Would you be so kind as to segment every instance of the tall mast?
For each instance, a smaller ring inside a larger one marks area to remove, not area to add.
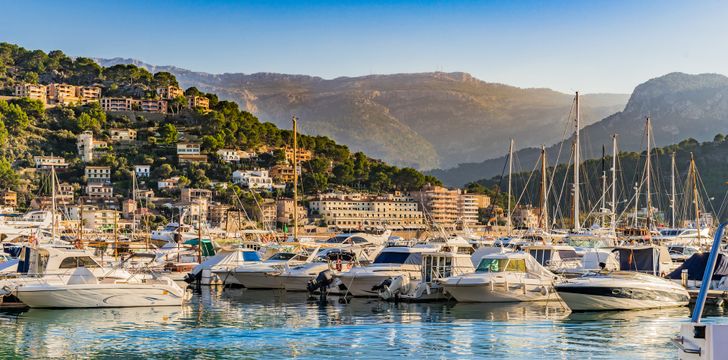
[[[695,216],[695,227],[698,233],[698,244],[702,246],[702,241],[700,231],[700,221],[699,204],[697,184],[697,171],[693,154],[691,151],[691,160],[690,167],[692,176],[693,188],[693,200]]]
[[[52,210],[52,223],[51,242],[54,242],[56,237],[57,231],[56,207],[56,184],[55,180],[56,176],[55,167],[52,163],[51,168],[51,189],[52,207],[51,212]]]
[[[198,248],[197,250],[198,264],[202,264],[202,227],[201,222],[202,208],[201,204],[198,204],[198,225],[197,223],[198,231]]]
[[[136,213],[137,201],[136,197],[137,193],[136,174],[136,168],[132,173],[132,198],[134,202],[134,206],[131,208],[133,209],[132,214],[132,219],[131,240],[133,243],[134,239],[134,238],[136,226]]]
[[[547,188],[547,162],[545,145],[542,145],[541,150],[541,172],[540,207],[541,215],[539,220],[540,226],[543,230],[547,230],[549,226],[548,213],[548,205],[547,201],[548,197]]]
[[[293,222],[294,226],[293,233],[293,240],[296,241],[298,240],[298,188],[297,154],[297,119],[294,115],[292,118],[293,134],[293,162],[294,184],[293,192],[294,196],[293,211]]]
[[[606,170],[605,147],[603,144],[602,149],[602,192],[600,210],[601,214],[600,227],[605,227],[606,197],[607,186],[606,183]]]
[[[671,227],[674,229],[676,225],[675,222],[676,215],[675,212],[676,201],[675,200],[676,195],[675,174],[675,166],[676,168],[675,157],[676,153],[672,151],[671,158],[671,197],[670,201],[671,215]]]
[[[647,207],[646,218],[646,225],[648,232],[651,227],[651,177],[650,179],[651,171],[651,126],[650,119],[648,116],[646,119],[647,152],[646,155],[646,203]]]
[[[617,155],[617,134],[614,134],[612,138],[612,144],[613,148],[611,173],[612,181],[611,188],[612,186],[611,197],[611,228],[613,231],[616,230],[616,177]]]
[[[580,201],[580,123],[579,100],[579,93],[576,91],[575,100],[575,112],[576,116],[575,127],[574,152],[574,171],[573,175],[574,179],[573,206],[573,230],[576,231],[580,230],[580,215],[579,211]]]
[[[511,233],[512,224],[511,213],[511,205],[512,183],[512,174],[513,162],[512,164],[513,152],[514,141],[511,137],[510,141],[509,150],[508,164],[509,168],[508,177],[508,183],[507,206],[507,229],[509,236]]]

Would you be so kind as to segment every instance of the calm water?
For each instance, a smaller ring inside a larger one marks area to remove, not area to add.
[[[490,357],[519,359],[624,358],[675,359],[677,353],[668,340],[677,333],[680,323],[688,320],[689,308],[633,312],[591,313],[569,313],[556,304],[543,305],[427,304],[393,304],[370,300],[353,299],[352,303],[343,305],[333,301],[323,306],[308,300],[306,295],[271,291],[227,290],[223,292],[204,292],[182,308],[82,310],[32,310],[0,313],[0,358],[82,357],[87,358],[119,357],[130,358],[312,358],[321,356],[380,358],[399,355],[411,355],[430,358],[449,358]],[[715,308],[708,321],[728,321]]]

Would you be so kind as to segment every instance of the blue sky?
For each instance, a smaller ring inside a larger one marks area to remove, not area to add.
[[[340,1],[113,1],[31,1],[1,0],[0,41],[12,42],[31,49],[60,49],[72,56],[130,57],[159,65],[172,65],[206,72],[277,72],[316,75],[326,78],[384,73],[439,71],[466,71],[485,81],[505,83],[523,87],[547,87],[566,92],[628,92],[645,80],[674,71],[693,73],[712,72],[728,74],[728,2],[655,0],[632,1],[461,1],[454,3],[442,1],[382,1],[366,2]]]

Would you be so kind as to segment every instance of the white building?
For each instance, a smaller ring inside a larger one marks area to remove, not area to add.
[[[232,149],[221,149],[216,152],[224,162],[238,162],[243,159],[249,159],[254,157],[254,154],[242,150]]]
[[[52,167],[59,168],[65,168],[69,166],[66,162],[64,158],[60,157],[48,156],[34,156],[34,160],[36,168],[48,169]]]
[[[273,181],[269,174],[268,170],[260,169],[254,170],[238,170],[232,173],[232,181],[237,184],[253,189],[259,189],[272,190],[273,186]]]
[[[157,184],[159,190],[160,189],[173,189],[177,187],[179,182],[180,177],[173,177],[167,179],[159,180]]]
[[[127,142],[136,140],[137,135],[137,131],[133,129],[123,128],[113,128],[109,130],[110,134],[111,140],[117,142]]]
[[[315,200],[310,202],[310,208],[312,212],[321,216],[328,226],[343,228],[361,228],[373,226],[379,227],[381,226],[392,229],[421,229],[425,227],[424,216],[423,212],[418,209],[418,203],[411,197],[398,193],[383,195],[341,194],[330,193],[321,195]]]
[[[201,150],[200,149],[200,144],[198,143],[192,143],[180,142],[182,143],[177,143],[177,155],[199,155]]]
[[[95,140],[91,131],[85,131],[78,135],[77,140],[77,148],[79,156],[83,162],[88,162],[93,161],[94,157],[94,151],[98,149],[105,148],[107,147],[107,143],[104,141]]]
[[[92,183],[87,185],[86,189],[86,193],[88,197],[93,198],[102,198],[107,199],[113,197],[113,188],[110,184],[98,183]]]
[[[86,166],[84,172],[88,184],[95,183],[100,183],[111,184],[111,170],[109,166]]]
[[[149,165],[135,165],[134,168],[135,173],[137,178],[147,178],[150,176],[150,172],[151,166]]]

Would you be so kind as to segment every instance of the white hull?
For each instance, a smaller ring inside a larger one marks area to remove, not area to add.
[[[314,280],[316,276],[298,275],[280,275],[283,286],[286,291],[308,291],[307,284],[308,286],[309,281]]]
[[[379,295],[377,291],[373,291],[372,288],[390,277],[401,275],[401,273],[388,272],[375,275],[368,274],[356,276],[356,274],[350,274],[342,275],[339,277],[342,283],[346,286],[348,294],[357,297],[378,297]]]
[[[558,294],[572,311],[599,311],[622,310],[638,310],[686,306],[689,302],[685,301],[668,301],[621,298],[608,296],[590,295],[562,292]]]
[[[284,288],[281,277],[274,273],[270,274],[269,272],[233,272],[232,275],[240,284],[246,288],[253,289],[282,289]]]
[[[90,308],[123,307],[168,306],[181,306],[184,300],[184,293],[180,294],[163,285],[123,285],[115,284],[111,286],[103,284],[53,287],[45,289],[38,289],[19,287],[16,293],[18,298],[31,308]]]
[[[507,288],[505,283],[486,284],[462,285],[452,286],[443,284],[443,289],[459,302],[472,302],[493,303],[516,302],[551,301],[558,301],[558,296],[550,285],[513,283],[509,284]]]

